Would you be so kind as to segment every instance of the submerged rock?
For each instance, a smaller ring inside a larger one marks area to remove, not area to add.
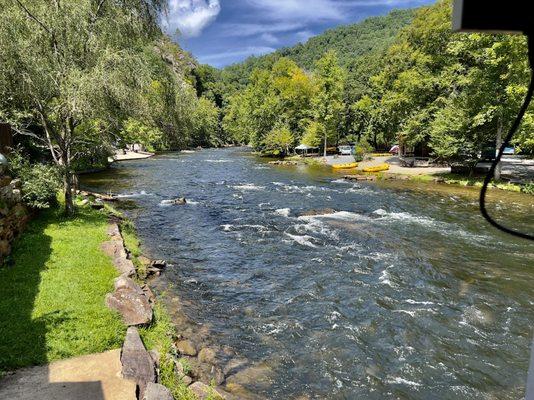
[[[175,345],[178,351],[182,354],[190,356],[196,356],[197,354],[197,350],[195,344],[189,340],[181,340],[177,342],[176,341]]]
[[[222,391],[223,390],[213,388],[201,382],[196,382],[189,386],[192,392],[196,395],[199,400],[213,399],[214,400],[228,400],[235,399],[235,397]]]
[[[210,348],[204,348],[198,353],[198,358],[201,363],[208,363],[212,364],[215,362],[216,354],[214,350]]]
[[[328,215],[336,213],[337,211],[333,209],[329,208],[326,208],[322,209],[318,209],[306,211],[299,214],[299,217],[307,216],[311,216]]]
[[[375,181],[377,180],[377,176],[375,175],[347,175],[343,177],[345,180],[356,181]]]

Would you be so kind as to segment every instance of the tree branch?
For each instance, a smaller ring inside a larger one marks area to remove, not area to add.
[[[19,6],[26,13],[29,18],[33,20],[39,25],[48,33],[53,36],[53,34],[51,30],[41,21],[34,15],[30,12],[28,8],[19,0],[15,0],[15,1]]]

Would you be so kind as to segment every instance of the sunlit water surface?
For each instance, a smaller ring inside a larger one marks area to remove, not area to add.
[[[192,154],[171,153],[147,160],[124,163],[106,173],[84,178],[86,186],[121,194],[140,205],[132,214],[147,252],[153,257],[168,259],[172,265],[158,284],[179,297],[180,311],[188,318],[176,322],[187,332],[197,332],[203,339],[225,348],[227,356],[247,358],[249,365],[259,366],[260,377],[244,385],[254,392],[273,399],[311,398],[316,399],[520,399],[524,394],[534,311],[534,247],[491,230],[478,217],[475,190],[435,184],[424,185],[402,182],[375,184],[345,182],[325,169],[270,166],[242,149],[206,150]],[[533,229],[531,196],[494,192],[492,209],[512,226]],[[300,212],[326,208],[336,209],[335,214],[300,218]],[[185,196],[189,201],[188,206],[167,206],[165,200]]]

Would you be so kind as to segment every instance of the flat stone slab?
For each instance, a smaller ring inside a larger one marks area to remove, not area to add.
[[[123,346],[120,360],[122,364],[122,376],[135,381],[139,387],[140,398],[143,398],[147,384],[151,382],[155,384],[156,378],[155,365],[150,355],[147,351],[140,337],[137,329],[131,326],[127,331],[126,337]]]
[[[160,384],[154,383],[148,383],[145,392],[143,400],[174,400],[172,395],[170,391],[164,386]]]
[[[143,325],[151,322],[153,317],[153,310],[148,298],[140,287],[129,278],[123,277],[116,280],[115,285],[116,289],[114,293],[106,295],[106,305],[111,309],[115,310],[120,313],[125,324],[129,326]]]
[[[135,382],[121,378],[120,350],[114,350],[103,353],[84,356],[56,362],[47,365],[22,369],[8,375],[0,381],[0,399],[21,400],[31,400],[35,399],[44,400],[136,400],[136,386]]]

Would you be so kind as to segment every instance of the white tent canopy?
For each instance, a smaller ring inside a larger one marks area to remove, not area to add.
[[[294,149],[297,150],[309,150],[318,149],[318,147],[307,146],[307,145],[302,144],[298,146]]]

